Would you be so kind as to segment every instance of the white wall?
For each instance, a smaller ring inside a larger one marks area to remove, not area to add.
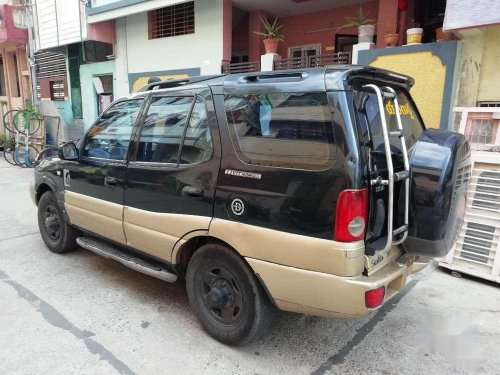
[[[35,13],[36,16],[35,23],[36,45],[37,49],[43,49],[66,45],[81,41],[86,37],[86,25],[84,21],[81,17],[81,13],[83,5],[81,1],[77,0],[35,0]]]
[[[223,56],[223,0],[195,0],[195,34],[149,40],[148,33],[147,13],[145,12],[117,20],[116,26],[117,36],[116,53],[117,97],[122,96],[128,89],[128,80],[124,72],[136,73],[175,70],[179,69],[200,68],[201,74],[220,74],[220,67]]]

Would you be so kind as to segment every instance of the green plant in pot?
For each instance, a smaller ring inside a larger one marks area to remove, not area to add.
[[[265,31],[263,32],[254,31],[255,34],[260,35],[263,39],[264,44],[266,53],[277,53],[279,41],[284,42],[284,36],[281,31],[284,26],[278,23],[278,16],[272,22],[267,19],[261,17],[261,21],[264,27]]]
[[[358,43],[368,42],[372,44],[375,31],[375,24],[373,24],[374,20],[368,18],[369,12],[365,13],[361,5],[355,17],[343,17],[347,22],[343,25],[338,28],[339,29],[354,27],[358,27]]]
[[[6,140],[7,142],[7,138],[6,134],[0,133],[0,148],[4,148],[5,146],[4,147]]]

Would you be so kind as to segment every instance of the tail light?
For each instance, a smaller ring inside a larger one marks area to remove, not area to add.
[[[335,227],[335,240],[342,242],[351,242],[360,240],[364,238],[365,234],[368,216],[368,189],[349,189],[341,192],[337,201]]]
[[[385,286],[384,288],[383,286],[376,289],[365,292],[365,306],[368,308],[375,308],[381,305],[383,301],[385,294]]]

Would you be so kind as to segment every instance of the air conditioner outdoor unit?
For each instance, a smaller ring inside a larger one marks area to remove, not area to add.
[[[457,241],[445,258],[441,259],[439,264],[446,268],[500,283],[500,152],[498,152],[500,143],[500,121],[497,117],[498,108],[455,108],[454,112],[462,112],[460,132],[465,134],[471,145],[471,168],[465,216],[465,220]]]

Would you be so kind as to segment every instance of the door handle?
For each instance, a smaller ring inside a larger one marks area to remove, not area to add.
[[[116,177],[106,176],[105,175],[104,184],[104,185],[109,186],[116,185],[118,183],[118,179]]]
[[[191,186],[185,186],[182,190],[182,196],[198,197],[202,197],[203,195],[203,189],[197,187]]]

